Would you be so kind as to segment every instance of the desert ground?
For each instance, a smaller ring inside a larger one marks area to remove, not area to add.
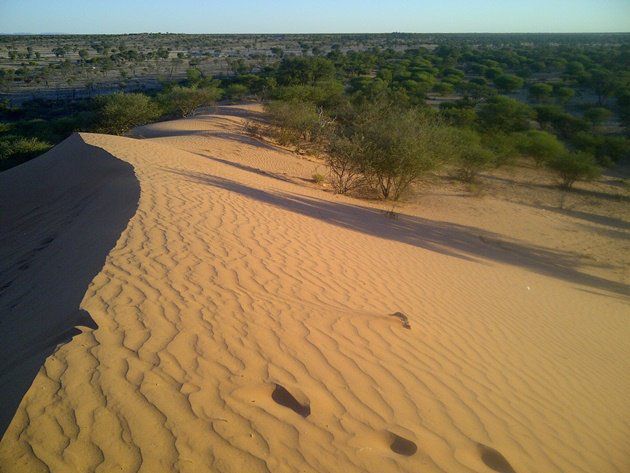
[[[0,383],[2,411],[1,472],[359,472],[598,473],[630,471],[630,307],[629,303],[630,227],[629,191],[611,177],[583,186],[560,201],[551,184],[527,185],[527,172],[502,171],[484,178],[485,192],[473,196],[456,185],[426,185],[414,200],[399,205],[393,218],[381,202],[336,195],[327,187],[310,181],[314,173],[326,174],[323,162],[245,135],[243,122],[260,118],[257,106],[222,107],[196,117],[144,126],[127,137],[82,133],[71,137],[41,157],[0,174],[0,258],[3,268],[0,281]]]

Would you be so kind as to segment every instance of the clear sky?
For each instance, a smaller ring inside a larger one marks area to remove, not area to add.
[[[168,32],[193,33],[268,33],[395,32],[630,32],[630,0],[258,0],[0,0],[0,33],[28,32],[95,33]]]

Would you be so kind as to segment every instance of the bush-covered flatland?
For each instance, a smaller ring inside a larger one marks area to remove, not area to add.
[[[576,180],[594,178],[602,167],[613,165],[628,157],[628,128],[630,124],[630,34],[554,35],[234,35],[0,36],[0,85],[6,94],[0,110],[0,168],[7,168],[38,155],[76,130],[122,134],[135,126],[168,117],[188,117],[198,108],[220,100],[237,101],[252,99],[266,101],[271,126],[256,132],[269,133],[279,142],[319,152],[330,164],[332,184],[338,192],[348,192],[358,186],[371,185],[383,198],[398,199],[413,182],[438,167],[448,167],[457,178],[473,183],[480,172],[507,164],[521,155],[556,174],[562,187],[570,188]],[[60,101],[54,96],[70,90],[76,98]],[[39,99],[24,102],[25,90]]]

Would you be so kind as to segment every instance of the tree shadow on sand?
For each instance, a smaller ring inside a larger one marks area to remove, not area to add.
[[[73,135],[47,154],[0,174],[0,303],[0,424],[0,435],[4,434],[20,403],[46,359],[61,344],[67,343],[81,331],[76,326],[97,329],[96,325],[90,314],[79,307],[91,281],[102,268],[106,258],[137,209],[140,189],[131,165],[118,159],[101,149],[86,144],[79,135]]]
[[[630,230],[630,222],[617,218],[571,209],[562,208],[543,205],[536,205],[532,207],[543,209],[547,211],[554,212],[577,219],[582,220],[600,225],[618,228],[622,230]]]
[[[576,196],[588,197],[617,202],[630,202],[630,196],[620,193],[613,193],[596,190],[585,189],[578,187],[572,187],[570,193]],[[516,180],[505,177],[496,176],[484,174],[484,178],[493,181],[511,185],[523,184]],[[541,183],[528,182],[524,184],[534,189],[544,189],[557,191],[559,188],[557,184]]]
[[[265,117],[264,112],[254,110],[250,108],[242,108],[237,105],[218,105],[202,108],[195,117],[205,117],[215,115],[231,116],[252,119],[260,119]]]
[[[235,132],[189,129],[158,129],[144,128],[146,129],[137,130],[133,132],[132,136],[136,138],[145,139],[157,138],[174,137],[180,136],[185,137],[198,136],[208,138],[216,138],[267,150],[277,152],[288,152],[279,147],[266,143],[258,139]]]
[[[302,195],[260,190],[229,180],[205,174],[170,170],[195,182],[238,193],[246,197],[348,229],[381,238],[400,242],[449,256],[482,263],[493,261],[528,269],[538,273],[570,282],[624,295],[629,295],[629,287],[622,283],[609,280],[582,272],[578,269],[582,262],[580,255],[507,240],[497,234],[477,228],[401,214],[395,219],[390,218],[381,210],[349,203],[333,202]],[[610,265],[599,265],[606,269]]]

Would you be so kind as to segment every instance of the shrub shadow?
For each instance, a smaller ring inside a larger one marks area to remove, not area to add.
[[[500,235],[477,228],[401,214],[395,219],[390,218],[381,210],[354,204],[328,201],[302,195],[260,190],[226,179],[201,173],[183,172],[173,169],[169,171],[185,176],[192,181],[238,193],[246,197],[341,227],[384,239],[397,241],[450,256],[482,263],[488,260],[523,268],[562,280],[624,295],[629,295],[629,287],[625,284],[584,273],[578,269],[582,261],[579,255],[503,239]],[[610,265],[599,265],[606,268]]]
[[[630,222],[617,218],[605,216],[587,212],[543,205],[536,205],[534,207],[549,211],[554,212],[577,219],[579,219],[605,226],[614,227],[624,230],[630,230]]]

